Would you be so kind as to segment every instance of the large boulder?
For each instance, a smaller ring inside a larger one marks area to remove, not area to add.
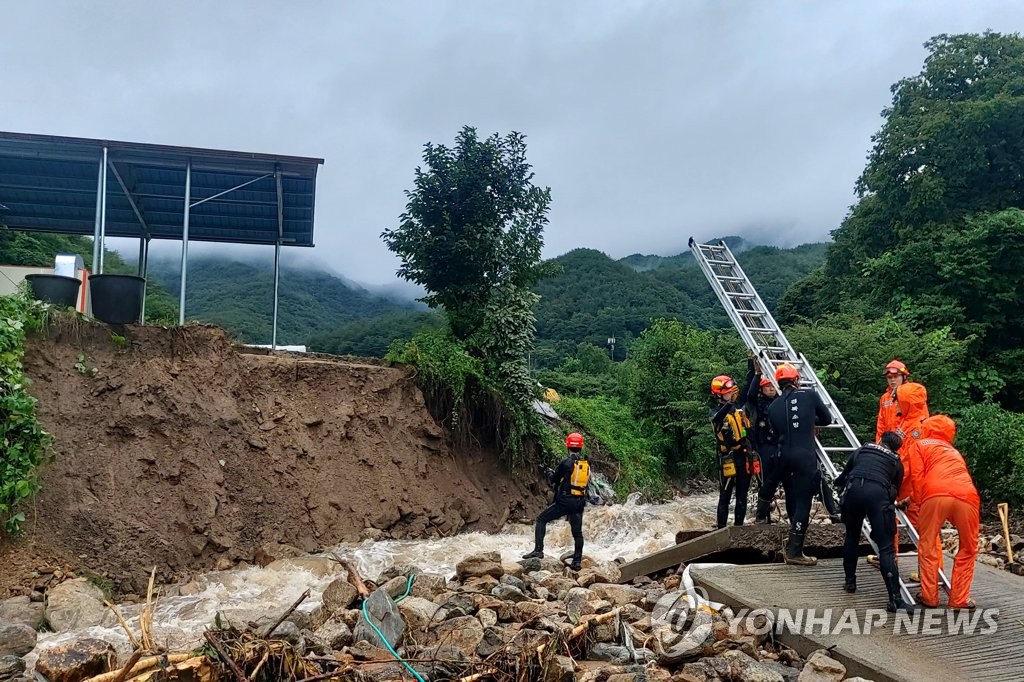
[[[407,597],[397,604],[403,618],[410,629],[415,630],[427,628],[431,623],[441,606],[426,599],[418,597]]]
[[[0,680],[6,681],[11,680],[20,679],[26,668],[25,662],[21,657],[12,655],[0,656]]]
[[[432,599],[448,590],[447,581],[445,575],[426,573],[415,575],[411,596],[415,597],[419,597],[427,599]]]
[[[770,666],[758,661],[739,651],[727,651],[720,656],[706,658],[694,663],[687,663],[679,676],[680,682],[717,682],[721,680],[743,680],[747,682],[784,682],[784,677]]]
[[[487,552],[468,557],[457,564],[456,569],[457,576],[461,580],[471,577],[491,576],[495,578],[499,578],[504,574],[504,570],[502,566],[501,557],[499,552]]]
[[[365,602],[366,612],[373,623],[385,637],[392,647],[397,647],[401,642],[406,626],[397,606],[388,593],[381,588],[373,592]],[[364,618],[359,620],[354,630],[353,638],[356,643],[364,640],[375,646],[384,647],[384,643]]]
[[[628,585],[604,583],[594,583],[589,586],[589,589],[615,606],[620,606],[628,604],[638,604],[645,598],[646,594],[644,590]]]
[[[104,594],[98,587],[84,578],[77,578],[61,583],[48,591],[45,617],[54,631],[61,632],[96,626],[108,622],[113,623],[115,619],[112,613],[104,603]]]
[[[332,581],[323,592],[322,600],[324,608],[328,613],[328,615],[343,609],[348,609],[358,596],[357,590],[346,580],[341,577]]]
[[[44,616],[44,606],[42,602],[34,602],[27,596],[20,596],[0,601],[0,624],[23,624],[35,629],[40,625]]]
[[[846,675],[846,669],[844,665],[829,656],[827,650],[817,650],[807,658],[805,665],[798,678],[798,682],[840,682]]]
[[[319,644],[327,651],[337,651],[352,643],[353,635],[352,630],[344,622],[332,619],[323,624],[312,633],[312,638],[315,643]]]
[[[90,677],[110,671],[116,659],[114,648],[107,642],[93,638],[85,638],[44,650],[39,656],[35,666],[36,671],[45,675],[49,682],[80,682]]]
[[[596,583],[607,583],[612,584],[619,583],[621,579],[621,572],[617,565],[613,562],[599,561],[601,562],[592,562],[590,566],[583,568],[577,575],[577,582],[582,586],[586,587]]]
[[[12,655],[17,656],[23,656],[32,650],[35,646],[37,635],[37,631],[27,625],[20,623],[4,624],[0,621],[0,656]]]
[[[479,620],[472,616],[464,616],[450,619],[434,625],[428,631],[427,645],[449,645],[459,650],[467,657],[473,656],[484,637],[484,629]]]

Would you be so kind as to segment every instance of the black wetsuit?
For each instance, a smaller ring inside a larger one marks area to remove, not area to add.
[[[750,475],[747,468],[749,447],[745,431],[747,422],[745,414],[730,403],[724,403],[712,414],[712,423],[716,438],[717,451],[719,462],[720,494],[717,509],[717,528],[724,528],[727,524],[730,500],[735,490],[735,525],[744,525],[750,481]],[[723,470],[724,463],[731,458],[736,472],[731,476],[726,476]]]
[[[555,489],[555,501],[542,511],[536,520],[535,531],[535,550],[542,553],[547,523],[563,517],[567,517],[575,544],[573,562],[577,564],[581,561],[584,543],[582,523],[587,494],[573,495],[569,485],[574,463],[580,457],[570,456],[562,461],[548,480]]]

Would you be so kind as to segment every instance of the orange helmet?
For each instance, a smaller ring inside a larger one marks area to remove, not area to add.
[[[795,381],[799,379],[799,370],[791,364],[785,363],[776,368],[775,373],[775,378],[777,382],[788,381]]]
[[[730,377],[726,375],[719,375],[714,378],[711,383],[711,390],[712,394],[723,398],[737,388],[736,382]]]
[[[883,375],[898,374],[905,376],[909,376],[909,371],[903,362],[894,359],[887,364],[883,372]]]
[[[762,377],[759,382],[759,387],[762,388],[772,385],[772,382],[766,377]]]
[[[584,437],[579,433],[574,432],[569,434],[566,438],[565,444],[568,449],[582,449],[584,446]]]

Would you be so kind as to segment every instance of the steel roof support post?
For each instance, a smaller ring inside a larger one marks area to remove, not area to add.
[[[191,197],[191,160],[187,160],[186,167],[185,198],[184,209],[183,231],[181,261],[181,274],[179,304],[179,325],[183,326],[185,322],[185,302],[187,270],[187,256],[189,224]]]
[[[275,173],[277,200],[278,234],[275,244],[274,287],[273,321],[272,326],[272,350],[276,350],[278,316],[279,296],[280,258],[281,241],[283,234],[283,203],[282,180],[281,174],[279,166],[275,166]]]
[[[140,249],[138,275],[144,279],[143,288],[142,305],[140,315],[140,325],[144,326],[145,322],[145,312],[146,296],[148,285],[148,280],[147,276],[148,268],[148,255],[150,238],[148,236],[140,237]]]
[[[104,173],[106,166],[106,162],[105,158],[101,158],[98,171],[96,198],[93,255],[91,266],[92,272],[96,273],[99,265],[101,213],[103,190],[103,185]]]
[[[101,202],[99,232],[99,243],[98,274],[103,274],[104,266],[105,236],[107,196],[107,179],[108,147],[103,147],[103,159],[101,167]]]

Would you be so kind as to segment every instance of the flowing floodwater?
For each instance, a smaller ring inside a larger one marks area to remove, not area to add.
[[[311,594],[298,610],[310,613],[319,603],[322,592],[336,575],[323,577],[309,570],[293,566],[278,570],[255,567],[205,573],[189,584],[191,594],[161,597],[155,606],[153,635],[157,644],[169,650],[187,650],[198,645],[204,628],[212,625],[217,614],[231,623],[270,623],[309,589]],[[624,503],[607,506],[588,506],[584,517],[585,555],[600,560],[634,559],[672,545],[679,530],[714,528],[716,495],[699,495],[675,499],[663,504],[641,504],[634,495]],[[416,571],[453,575],[456,564],[466,557],[482,552],[499,551],[504,562],[514,562],[533,548],[533,526],[513,524],[496,534],[472,533],[434,540],[384,540],[342,544],[330,550],[353,561],[362,576],[373,581],[391,566],[412,566]],[[122,661],[132,650],[124,631],[116,625],[109,627],[93,627],[65,633],[40,633],[35,650],[25,660],[32,667],[39,651],[81,637],[96,637],[114,644]],[[549,524],[545,545],[546,555],[557,557],[572,550],[572,539],[567,522],[560,520]],[[137,633],[140,605],[124,605],[120,608],[130,626]]]

